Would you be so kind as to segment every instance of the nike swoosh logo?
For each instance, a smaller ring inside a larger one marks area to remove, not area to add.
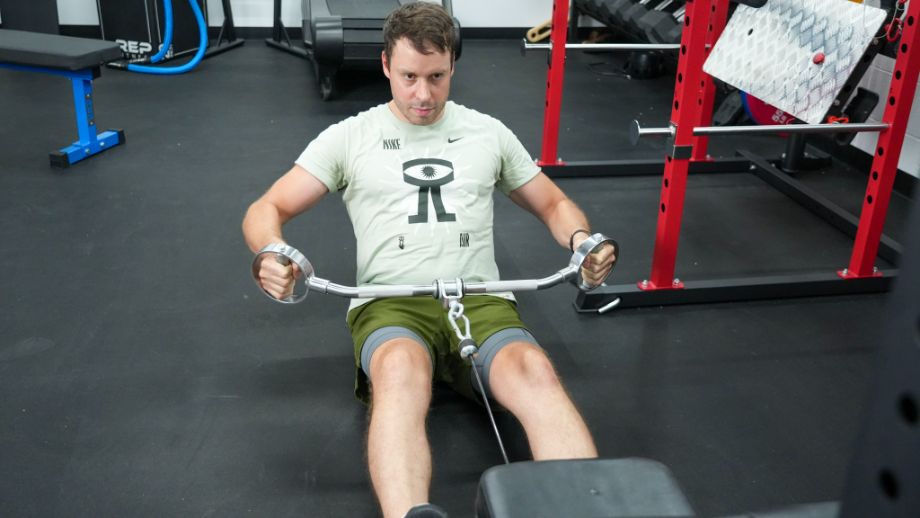
[[[465,137],[460,137],[458,138],[453,139],[449,138],[447,139],[449,144],[460,140]]]

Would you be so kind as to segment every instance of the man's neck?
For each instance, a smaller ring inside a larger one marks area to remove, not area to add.
[[[415,126],[426,126],[413,123],[407,119],[397,107],[394,99],[387,103],[387,106],[391,113],[399,120],[408,124]],[[429,124],[428,126],[432,125],[438,122],[445,117],[450,101],[448,101],[436,119]]]

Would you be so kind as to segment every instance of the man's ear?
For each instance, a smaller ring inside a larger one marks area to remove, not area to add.
[[[386,51],[381,51],[381,61],[384,75],[388,78],[390,78],[389,67],[388,59],[387,58]]]

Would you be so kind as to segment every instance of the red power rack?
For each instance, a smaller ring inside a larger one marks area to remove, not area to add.
[[[603,286],[589,293],[580,293],[575,301],[576,309],[586,312],[603,312],[610,308],[878,292],[887,291],[897,274],[897,269],[886,270],[883,276],[875,266],[877,254],[892,263],[899,261],[900,245],[882,233],[920,70],[920,52],[913,50],[920,42],[917,26],[920,3],[914,1],[907,9],[883,121],[889,128],[880,134],[860,219],[856,218],[776,168],[770,161],[744,150],[739,150],[740,159],[714,160],[707,155],[707,138],[693,135],[694,128],[711,125],[715,88],[712,78],[703,71],[703,64],[726,25],[729,0],[687,0],[670,120],[675,131],[668,141],[664,160],[565,163],[556,157],[564,74],[566,35],[569,13],[567,0],[556,0],[554,4],[542,150],[539,164],[552,177],[640,175],[663,174],[650,276],[633,284]],[[675,275],[678,247],[688,174],[706,172],[751,172],[843,231],[856,237],[849,266],[842,270],[711,280],[679,280]]]

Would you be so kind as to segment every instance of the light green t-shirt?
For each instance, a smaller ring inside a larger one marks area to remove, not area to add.
[[[343,198],[354,229],[357,243],[357,282],[359,286],[406,284],[429,285],[437,278],[449,280],[459,277],[471,282],[499,280],[499,273],[494,257],[493,234],[493,191],[496,186],[506,195],[538,175],[539,169],[514,134],[496,119],[449,101],[441,118],[433,125],[419,126],[398,119],[384,103],[329,127],[310,143],[296,162],[327,186],[331,193],[344,189]],[[354,299],[351,308],[364,303],[368,299]]]

